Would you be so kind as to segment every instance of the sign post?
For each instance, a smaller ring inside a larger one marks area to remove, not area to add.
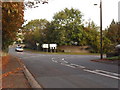
[[[39,43],[36,43],[37,49],[38,50]]]

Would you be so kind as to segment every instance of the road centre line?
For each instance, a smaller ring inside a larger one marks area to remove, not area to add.
[[[120,80],[120,78],[115,76],[108,75],[103,73],[101,73],[94,71],[86,69],[82,69],[85,71],[96,74],[109,77],[115,79]]]
[[[51,61],[58,63],[57,61],[53,60]]]
[[[80,65],[74,64],[71,63],[70,65],[82,68],[83,69],[87,67],[85,67]]]
[[[110,72],[101,70],[94,70],[97,72],[102,72],[108,74],[110,74],[116,76],[120,76],[120,74]]]
[[[63,61],[66,61],[64,60],[66,59],[62,58]]]
[[[79,67],[84,71],[96,74],[108,77],[115,79],[120,80],[119,75],[120,77],[120,74],[110,72],[101,70],[91,70],[86,68],[86,67],[79,65],[71,63],[70,63],[64,60],[66,59],[62,58],[61,61],[53,60],[56,58],[53,59],[52,57],[52,61],[58,63],[59,63],[66,66],[70,67],[75,68]]]
[[[63,63],[60,64],[70,67],[75,68],[76,68],[76,67]]]

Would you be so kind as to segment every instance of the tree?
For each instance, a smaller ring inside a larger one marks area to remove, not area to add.
[[[23,18],[24,10],[24,6],[23,2],[2,2],[2,42],[3,40],[2,45],[2,50],[6,52],[8,51],[8,46],[10,45],[15,41],[16,35],[17,30],[21,27],[24,21]]]
[[[27,8],[35,8],[39,7],[40,2],[41,3],[44,4],[48,4],[48,0],[36,0],[32,1],[28,0],[29,1],[26,0],[25,5],[27,10]]]
[[[108,29],[107,28],[107,33],[106,34],[107,38],[108,38],[113,42],[111,43],[118,44],[120,43],[120,31],[119,27],[120,29],[120,24],[116,22],[113,21],[115,20],[113,20],[110,25]]]
[[[49,41],[53,41],[51,42],[56,43],[59,45],[71,45],[75,43],[76,42],[79,44],[77,45],[82,45],[82,43],[80,43],[83,39],[82,34],[83,30],[82,32],[83,28],[82,19],[82,15],[80,11],[76,9],[70,8],[72,9],[65,8],[65,9],[59,12],[54,15],[53,20],[50,25],[49,30],[50,28],[49,32],[51,36],[49,36]]]
[[[30,8],[34,8],[38,7],[38,4],[42,2],[42,4],[47,3],[48,3],[48,0],[46,1],[36,0],[32,2],[31,1],[21,2],[15,2],[12,0],[6,0],[11,2],[1,2],[0,0],[0,8],[2,8],[2,21],[1,20],[0,18],[0,22],[2,22],[2,41],[3,41],[2,44],[2,51],[3,51],[7,52],[8,50],[9,45],[11,45],[16,39],[16,34],[21,27],[24,21],[23,17],[24,15],[24,11],[26,7],[26,9]],[[1,26],[0,28],[1,30]]]
[[[105,31],[104,33],[104,37],[108,39],[106,40],[109,40],[109,46],[108,44],[109,48],[109,51],[113,51],[113,47],[114,49],[115,45],[120,44],[120,23],[116,22],[113,20],[110,25]]]
[[[98,28],[93,21],[89,21],[88,25],[85,27],[84,26],[85,34],[85,38],[87,39],[85,39],[87,43],[87,45],[91,47],[91,52],[98,53],[100,50],[100,33],[98,32]]]
[[[23,27],[24,32],[26,32],[25,35],[25,40],[24,40],[27,45],[30,45],[28,47],[32,48],[30,47],[36,47],[36,43],[39,43],[40,45],[44,43],[47,43],[46,37],[47,31],[47,27],[49,23],[46,19],[35,19],[37,20],[33,20],[28,23],[28,24]]]

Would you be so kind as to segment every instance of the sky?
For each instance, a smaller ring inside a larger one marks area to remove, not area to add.
[[[37,19],[48,19],[46,20],[51,21],[55,13],[59,12],[60,11],[65,9],[63,8],[67,8],[71,9],[72,8],[77,9],[81,11],[83,15],[83,19],[86,21],[94,21],[97,26],[100,26],[100,10],[99,6],[100,4],[100,0],[48,0],[48,4],[40,4],[38,8],[28,9],[25,11],[24,15],[24,19],[28,21],[26,23],[32,20]],[[118,21],[118,3],[120,0],[102,0],[102,11],[103,29],[108,28],[106,27],[110,25],[110,24],[113,19],[116,21]],[[96,6],[94,6],[94,4],[99,4]]]

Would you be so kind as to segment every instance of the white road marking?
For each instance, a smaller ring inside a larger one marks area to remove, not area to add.
[[[53,62],[58,63],[57,61],[53,60],[52,59]]]
[[[52,60],[54,59],[53,57]]]
[[[64,63],[69,63],[66,61],[64,61]]]
[[[71,63],[71,65],[78,66],[79,66],[79,65]]]
[[[62,58],[63,61],[66,59]]]
[[[108,77],[115,79],[120,80],[119,75],[120,77],[120,74],[110,72],[101,70],[92,70],[86,69],[86,67],[80,65],[74,64],[73,63],[67,64],[70,63],[64,60],[66,59],[63,58],[59,60],[55,60],[55,58],[52,58],[52,61],[56,63],[60,63],[62,65],[67,66],[73,68],[78,68],[78,67],[82,69],[84,70],[82,71],[84,71],[96,74]]]
[[[109,77],[115,79],[120,80],[120,78],[115,76],[108,75],[103,73],[101,73],[94,71],[86,69],[82,69],[85,71],[96,74]]]
[[[83,69],[87,68],[83,66],[78,65],[80,66],[77,66]]]
[[[63,63],[60,64],[70,67],[74,68],[76,67]]]
[[[82,68],[83,69],[87,67],[85,67],[80,65],[74,64],[71,63],[70,65]]]
[[[120,74],[110,72],[101,70],[94,70],[97,72],[102,72],[108,74],[110,74],[116,76],[120,76]]]

